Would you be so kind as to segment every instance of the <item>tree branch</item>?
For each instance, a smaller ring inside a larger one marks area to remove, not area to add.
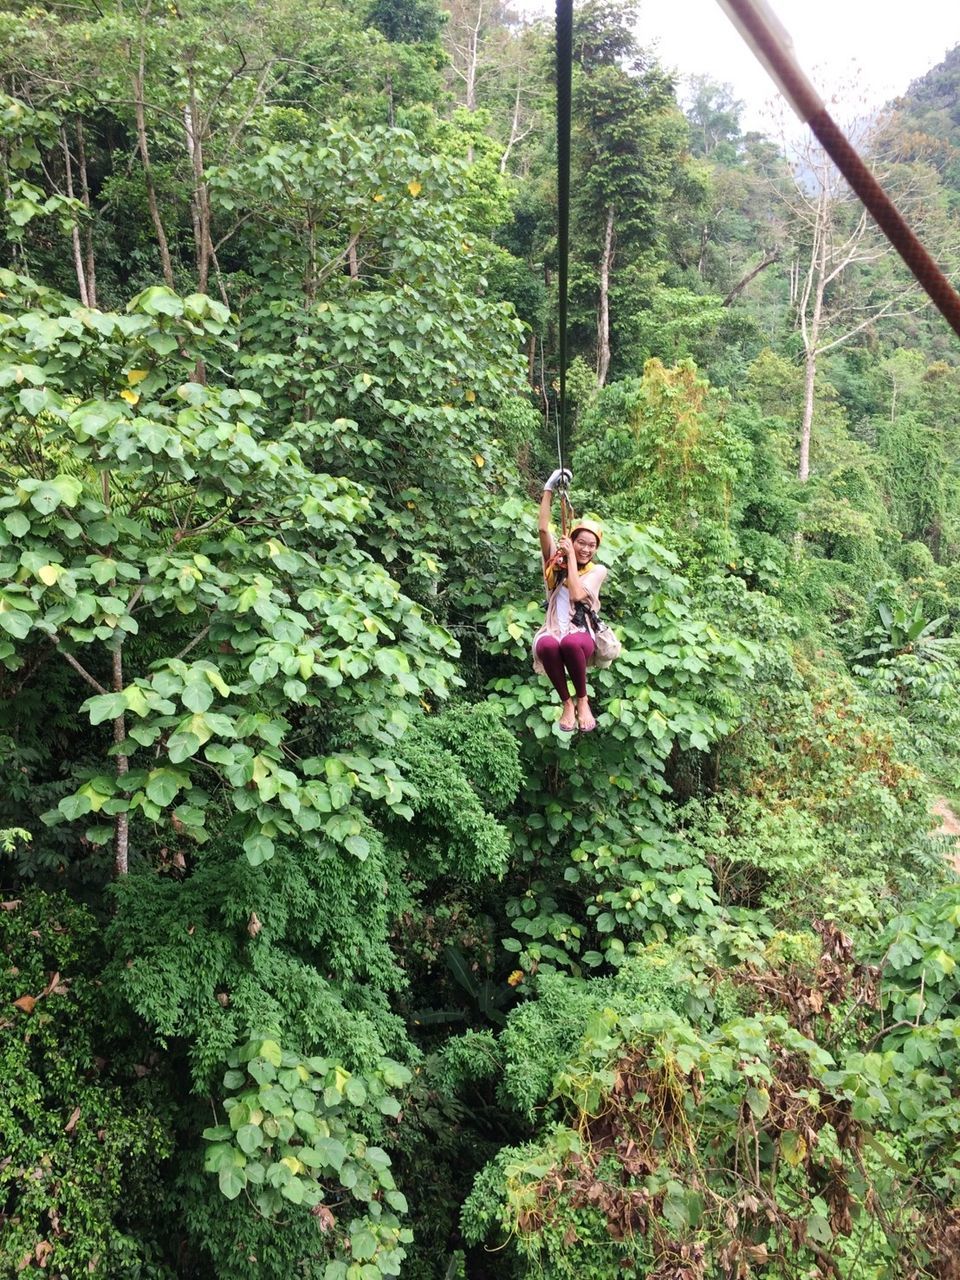
[[[782,256],[782,249],[776,249],[743,277],[725,297],[722,304],[725,307],[729,306],[755,277],[768,267],[780,261]]]
[[[95,689],[98,694],[105,694],[109,691],[95,679],[79,662],[73,655],[60,647],[61,642],[58,636],[54,635],[50,637],[53,644],[57,646],[60,654],[76,671],[86,683]]]

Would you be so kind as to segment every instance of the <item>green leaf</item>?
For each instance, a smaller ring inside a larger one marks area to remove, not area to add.
[[[219,1171],[218,1178],[220,1189],[224,1196],[230,1200],[236,1199],[243,1190],[246,1184],[246,1177],[243,1169],[232,1164],[224,1164]]]
[[[141,311],[148,315],[164,315],[178,317],[183,314],[183,302],[172,290],[164,286],[151,286],[132,299],[127,308],[128,312]]]
[[[357,1106],[361,1106],[366,1102],[367,1092],[363,1082],[354,1075],[347,1082],[345,1088],[345,1093],[348,1101]]]
[[[248,837],[243,841],[243,848],[250,865],[257,866],[270,859],[274,856],[275,848],[273,840],[261,833],[257,833]]]
[[[231,1140],[233,1136],[232,1131],[228,1125],[219,1125],[214,1127],[210,1127],[203,1130],[202,1137],[206,1140],[211,1141],[222,1142]]]
[[[275,1040],[267,1039],[260,1043],[258,1053],[259,1056],[265,1059],[276,1068],[280,1068],[282,1061],[282,1051],[280,1046]]]
[[[123,693],[126,707],[131,713],[141,717],[149,715],[150,707],[143,689],[136,685],[130,685]]]
[[[828,1245],[832,1243],[833,1235],[828,1221],[823,1215],[814,1213],[807,1218],[805,1224],[807,1236],[818,1243]]]
[[[313,1146],[323,1160],[325,1166],[331,1167],[339,1173],[347,1155],[345,1146],[337,1138],[323,1137],[316,1141]]]
[[[82,704],[81,709],[88,712],[91,725],[97,725],[105,721],[115,719],[123,715],[126,710],[126,703],[123,692],[92,696]]]
[[[71,508],[76,506],[83,492],[83,483],[74,476],[66,475],[56,475],[51,482],[52,486],[57,490],[63,505]]]
[[[145,340],[147,344],[153,351],[162,356],[168,355],[178,349],[178,344],[176,339],[171,334],[157,332],[148,334]]]
[[[18,398],[24,409],[32,416],[40,414],[51,402],[50,394],[45,388],[40,387],[36,388],[25,388],[20,391]]]
[[[311,1090],[301,1086],[293,1089],[291,1096],[291,1104],[296,1110],[307,1111],[312,1111],[316,1101],[316,1096]],[[299,1079],[299,1074],[295,1072],[290,1073]]]
[[[768,1090],[751,1087],[746,1090],[746,1102],[753,1115],[758,1119],[764,1119],[769,1109],[770,1102]]]
[[[239,1146],[246,1154],[251,1155],[263,1144],[263,1134],[259,1124],[244,1124],[237,1130],[236,1139]]]
[[[412,1074],[408,1068],[390,1059],[383,1059],[380,1065],[380,1072],[385,1083],[390,1087],[402,1087],[412,1081]]]
[[[294,1122],[296,1126],[301,1132],[312,1136],[318,1132],[318,1125],[313,1113],[309,1111],[300,1110],[295,1112],[294,1118]]]
[[[150,771],[145,786],[145,790],[149,799],[162,808],[167,807],[184,785],[186,778],[184,774],[172,769],[163,767]]]
[[[205,680],[192,682],[186,685],[181,695],[181,699],[185,706],[196,713],[203,713],[208,709],[213,701],[213,690],[209,681]]]
[[[81,793],[63,797],[58,804],[58,810],[66,819],[72,821],[91,812],[93,807],[88,795]]]
[[[359,835],[350,835],[343,842],[346,850],[361,861],[365,860],[369,854],[370,850],[370,845],[367,839]]]
[[[5,526],[12,536],[17,537],[22,537],[28,533],[30,529],[30,522],[27,516],[21,511],[14,511],[5,517],[4,522]]]
[[[222,1168],[228,1165],[236,1166],[236,1160],[237,1154],[232,1141],[216,1141],[204,1152],[204,1169],[208,1172],[217,1172]],[[218,1130],[228,1126],[217,1126]],[[228,1136],[232,1137],[232,1133]]]
[[[94,579],[99,585],[103,585],[113,580],[116,574],[116,560],[106,557],[94,559],[90,564],[90,571]]]
[[[671,1182],[667,1186],[667,1193],[664,1198],[662,1211],[664,1217],[675,1231],[680,1232],[689,1229],[691,1222],[688,1195],[682,1184]]]
[[[167,754],[172,764],[181,763],[194,756],[202,744],[199,737],[189,730],[179,730],[170,736],[167,743]]]
[[[11,607],[3,600],[0,606],[0,627],[16,639],[24,639],[32,629],[32,623],[29,614]]]
[[[280,1191],[282,1196],[293,1204],[298,1205],[302,1204],[304,1199],[304,1184],[297,1178],[295,1178],[281,1186]]]
[[[373,1258],[377,1251],[377,1239],[369,1229],[363,1228],[351,1234],[350,1242],[351,1248],[351,1256],[357,1261],[362,1261]]]
[[[29,502],[40,514],[49,515],[62,504],[70,507],[75,506],[82,492],[82,483],[71,476],[56,476],[53,480],[43,483],[29,494]]]

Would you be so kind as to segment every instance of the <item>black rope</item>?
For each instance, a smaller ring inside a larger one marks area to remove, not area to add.
[[[567,430],[566,380],[568,356],[567,333],[569,236],[571,110],[572,88],[573,0],[556,0],[557,180],[558,206],[559,375],[558,445],[559,465],[562,471],[565,466],[564,454]]]

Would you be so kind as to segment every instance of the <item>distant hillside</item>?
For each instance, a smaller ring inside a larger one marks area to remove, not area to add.
[[[937,163],[946,184],[955,191],[960,190],[960,44],[951,50],[943,61],[912,83],[906,93],[893,104],[902,114],[903,123],[913,132],[926,138],[926,152],[939,152]]]
[[[954,142],[960,126],[960,44],[950,51],[942,62],[911,84],[903,99],[914,117],[926,121],[930,134]]]

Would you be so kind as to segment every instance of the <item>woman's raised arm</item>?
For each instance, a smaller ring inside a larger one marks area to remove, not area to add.
[[[556,543],[550,528],[553,492],[558,484],[568,485],[572,479],[572,473],[566,469],[555,469],[545,483],[540,505],[538,527],[543,563],[547,565],[556,552]]]

